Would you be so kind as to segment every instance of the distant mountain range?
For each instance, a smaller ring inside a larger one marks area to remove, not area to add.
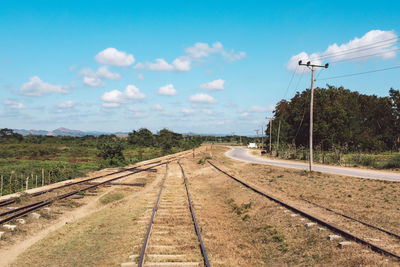
[[[54,136],[69,136],[80,137],[88,135],[98,136],[103,135],[107,135],[114,134],[120,137],[127,137],[129,132],[117,132],[109,133],[111,132],[91,131],[87,131],[73,130],[62,127],[56,129],[51,131],[41,130],[33,130],[17,129],[13,129],[14,132],[25,136],[30,135]],[[214,136],[217,137],[230,136],[230,134],[201,134],[190,132],[182,134],[189,135]],[[254,137],[256,136],[249,135],[249,137]]]
[[[129,133],[127,132],[119,132],[113,133],[97,131],[87,131],[73,130],[62,127],[56,129],[51,131],[41,130],[32,130],[18,129],[14,129],[14,132],[25,136],[30,135],[35,135],[56,136],[70,136],[79,137],[83,136],[90,135],[98,136],[104,134],[114,134],[118,136],[125,137]]]

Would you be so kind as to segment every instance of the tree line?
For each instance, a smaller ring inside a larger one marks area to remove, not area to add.
[[[314,146],[324,150],[339,149],[345,152],[352,151],[373,151],[400,150],[400,91],[390,88],[388,96],[380,97],[373,95],[367,95],[341,87],[327,86],[327,88],[316,88],[314,92]],[[309,143],[309,135],[310,89],[306,89],[302,92],[298,92],[291,100],[281,100],[275,107],[272,125],[272,140],[277,140],[278,126],[280,122],[280,143],[297,147],[307,147]],[[270,130],[269,125],[265,132],[268,140]]]

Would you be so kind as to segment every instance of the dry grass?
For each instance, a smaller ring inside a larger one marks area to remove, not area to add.
[[[225,148],[218,147],[211,151],[209,147],[204,146],[196,151],[195,159],[191,155],[181,160],[187,176],[196,216],[207,252],[212,266],[314,266],[393,266],[399,264],[390,258],[379,255],[356,243],[345,249],[339,249],[336,241],[328,241],[326,237],[331,231],[318,231],[317,227],[306,228],[299,215],[292,217],[292,212],[283,210],[276,204],[252,192],[218,172],[207,164],[198,164],[199,159],[204,159],[208,156],[231,173],[252,183],[282,199],[305,208],[308,206],[300,199],[303,197],[393,230],[399,229],[400,216],[398,212],[399,204],[397,197],[400,188],[398,184],[315,173],[311,175],[298,171],[239,162],[224,157]],[[149,219],[150,213],[146,211],[155,201],[164,171],[160,167],[158,173],[147,173],[139,178],[152,181],[142,191],[131,193],[132,188],[122,187],[112,193],[125,195],[123,199],[109,203],[102,210],[75,222],[67,225],[49,235],[22,254],[12,266],[117,266],[129,260],[128,255],[137,254],[140,249],[147,225],[138,221]],[[178,230],[173,228],[164,236],[153,236],[152,244],[172,244],[182,242],[184,251],[188,252],[198,249],[192,227],[185,228],[188,223],[186,215],[180,218],[156,216],[157,221],[176,227],[184,227],[182,237],[189,237],[191,242],[185,243],[176,234]],[[182,181],[170,180],[164,195],[170,201],[182,201],[181,194]],[[177,176],[180,170],[176,166],[171,168],[171,173]]]
[[[357,244],[343,250],[337,247],[337,241],[327,241],[327,235],[332,233],[326,230],[319,232],[316,227],[309,229],[303,226],[308,221],[300,221],[300,216],[291,217],[292,212],[285,212],[277,205],[255,194],[207,166],[202,169],[192,163],[194,171],[190,174],[192,187],[200,189],[193,194],[203,207],[209,203],[209,209],[199,211],[199,221],[204,222],[203,229],[215,238],[206,241],[206,246],[212,253],[214,262],[220,263],[224,266],[238,266],[247,261],[252,262],[256,265],[288,265],[352,265],[398,265],[393,259],[381,256]],[[265,166],[234,161],[226,158],[222,153],[228,150],[224,148],[217,148],[213,152],[213,159],[232,173],[251,182],[281,198],[296,204],[306,206],[299,196],[311,196],[312,200],[316,201],[315,194],[327,202],[321,204],[334,204],[346,211],[350,208],[352,216],[357,209],[356,203],[363,203],[358,192],[352,194],[354,201],[349,202],[335,197],[330,193],[338,191],[349,195],[355,185],[363,186],[367,193],[371,193],[369,201],[373,202],[378,200],[387,210],[383,212],[388,222],[393,223],[397,218],[389,218],[399,207],[379,200],[380,194],[375,197],[370,190],[382,182],[343,177],[318,174],[314,174],[309,177],[303,173]],[[367,214],[372,218],[379,217],[380,209],[374,209],[375,215]],[[383,188],[384,193],[393,194],[391,188]],[[226,245],[240,250],[235,252],[227,250]],[[210,153],[209,149],[204,153],[196,156],[203,157]],[[251,259],[245,259],[246,255],[251,255]],[[207,195],[207,199],[203,199],[202,195]],[[219,211],[214,213],[214,208]]]

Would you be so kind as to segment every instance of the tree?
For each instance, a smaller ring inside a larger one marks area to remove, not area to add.
[[[108,162],[110,166],[118,165],[125,162],[125,160],[124,156],[122,152],[124,149],[124,145],[123,140],[116,138],[118,137],[114,137],[104,138],[104,137],[98,141],[97,147],[99,151],[98,155]]]

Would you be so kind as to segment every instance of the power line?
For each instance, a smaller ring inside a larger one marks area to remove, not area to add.
[[[285,99],[291,84],[292,84],[293,79],[298,67],[298,65],[296,65],[295,71],[294,71],[287,87],[284,95],[283,99]]]
[[[331,63],[331,64],[340,62],[351,61],[351,60],[365,58],[375,56],[381,55],[385,54],[389,52],[392,52],[400,50],[400,48],[396,48],[396,49],[382,51],[377,53],[370,54],[357,57],[350,58],[346,59],[343,59],[329,62]]]
[[[334,79],[345,77],[355,76],[360,75],[371,73],[384,71],[389,70],[396,69],[400,68],[400,65],[396,66],[387,68],[380,69],[368,71],[356,73],[348,74],[337,76],[330,77],[317,80],[320,81]]]
[[[394,37],[396,38],[393,38],[381,41],[376,42],[366,45],[348,49],[338,52],[334,52],[327,54],[324,55],[320,57],[312,58],[315,59],[320,59],[330,57],[334,57],[338,54],[351,53],[355,53],[360,51],[367,50],[373,48],[384,46],[392,45],[400,41],[396,40],[398,41],[390,43],[385,43],[396,39],[398,39],[398,37]],[[384,43],[384,44],[378,44],[380,43]]]
[[[395,42],[393,43],[392,43],[377,45],[361,49],[357,49],[356,51],[344,52],[343,51],[341,52],[329,54],[324,55],[319,57],[313,58],[312,59],[312,60],[330,58],[334,58],[346,55],[357,53],[364,51],[378,48],[383,47],[389,47],[399,42]],[[385,51],[380,51],[383,52]]]

